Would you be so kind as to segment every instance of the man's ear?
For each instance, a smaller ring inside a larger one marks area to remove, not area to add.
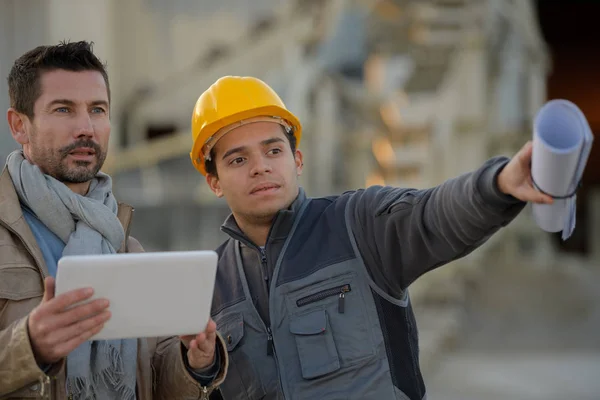
[[[206,177],[206,181],[210,188],[215,194],[218,198],[219,198],[223,197],[223,193],[221,189],[220,184],[219,178],[215,175],[211,174],[207,174]]]
[[[296,163],[297,176],[301,176],[303,169],[303,155],[301,151],[297,149],[296,148],[295,155],[295,165]]]
[[[29,136],[27,132],[26,126],[29,121],[28,117],[18,112],[14,108],[10,107],[7,112],[7,121],[13,137],[19,144],[24,145],[29,144]]]

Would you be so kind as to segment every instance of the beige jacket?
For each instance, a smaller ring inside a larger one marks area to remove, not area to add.
[[[0,399],[66,399],[64,360],[53,367],[46,375],[36,364],[29,339],[27,319],[29,312],[40,303],[43,295],[43,280],[48,273],[41,251],[22,213],[19,201],[7,169],[0,176]],[[204,388],[188,373],[184,365],[180,341],[177,337],[138,339],[137,378],[137,400],[164,399],[191,399],[208,398],[211,392],[223,382],[228,365],[228,357],[223,340],[219,334],[217,344],[222,363],[219,376],[210,387]],[[129,205],[119,204],[119,218],[127,232],[125,244],[119,251],[142,252],[143,248],[135,238],[128,237],[133,210]]]

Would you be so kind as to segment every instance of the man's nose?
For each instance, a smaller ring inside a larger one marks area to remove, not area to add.
[[[77,125],[75,131],[75,136],[78,137],[87,136],[85,137],[93,136],[94,132],[94,127],[90,115],[86,113],[82,113],[80,117],[77,120]]]
[[[262,174],[271,172],[272,168],[270,162],[265,158],[267,157],[257,157],[253,164],[251,172],[253,176],[254,175]]]

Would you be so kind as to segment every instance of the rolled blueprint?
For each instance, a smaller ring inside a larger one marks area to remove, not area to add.
[[[575,227],[576,205],[576,192],[581,180],[593,142],[593,135],[585,116],[577,106],[568,100],[551,100],[541,108],[535,118],[533,130],[532,175],[534,186],[539,190],[553,197],[555,202],[551,205],[543,204],[532,204],[533,215],[537,225],[543,230],[549,232],[558,232],[562,230],[562,239],[565,240],[570,237]]]

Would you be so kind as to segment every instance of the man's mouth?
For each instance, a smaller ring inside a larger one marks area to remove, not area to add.
[[[264,184],[256,187],[252,189],[251,194],[255,194],[267,192],[275,190],[279,188],[281,186],[274,184]]]
[[[78,155],[95,155],[95,151],[94,150],[78,149],[73,151],[69,153],[71,154]]]
[[[70,154],[69,155],[78,160],[90,160],[94,158],[96,154],[95,150],[91,148],[77,148],[68,153]]]

